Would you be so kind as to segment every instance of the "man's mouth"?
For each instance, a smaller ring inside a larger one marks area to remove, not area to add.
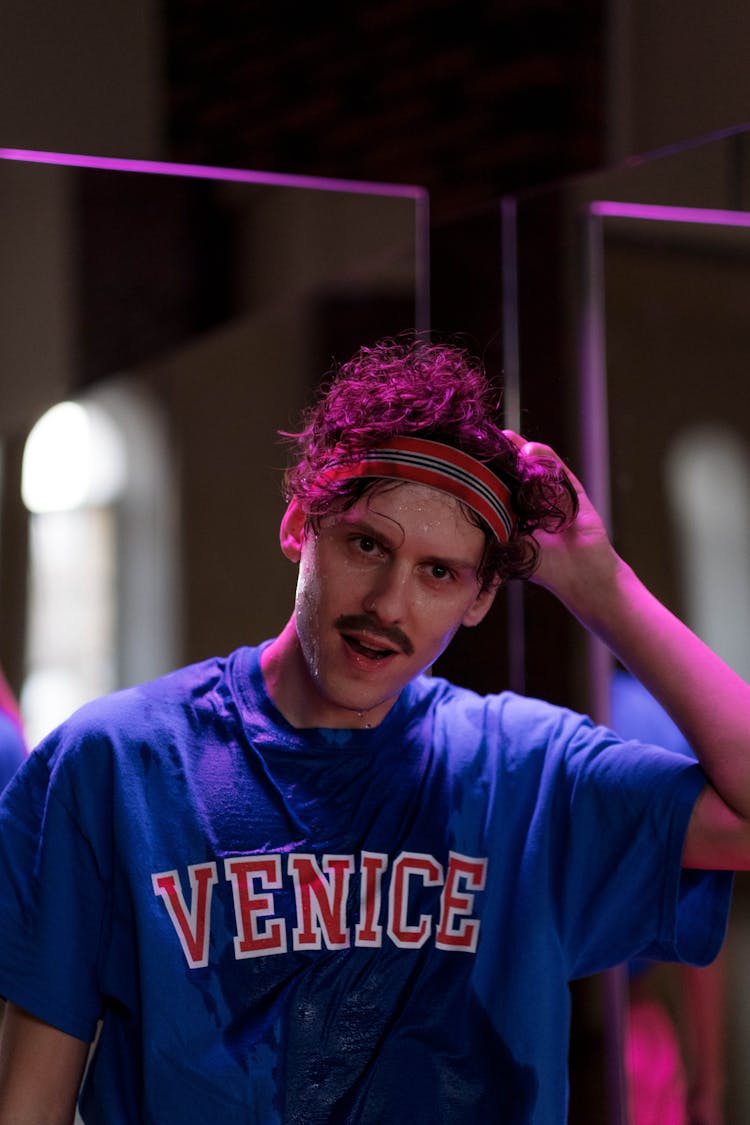
[[[346,643],[354,652],[371,660],[378,661],[397,654],[397,650],[374,643],[369,643],[353,635],[341,632],[342,638]]]
[[[400,628],[385,626],[373,621],[366,615],[341,615],[334,623],[340,634],[352,651],[373,660],[383,660],[390,656],[401,655],[411,656],[414,651],[414,646],[408,637]]]

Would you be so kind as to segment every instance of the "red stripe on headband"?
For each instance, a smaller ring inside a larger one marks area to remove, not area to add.
[[[322,475],[329,479],[346,479],[358,477],[378,477],[411,481],[444,491],[467,505],[484,519],[500,542],[506,542],[512,533],[514,522],[512,512],[510,491],[488,467],[473,457],[457,449],[435,441],[411,436],[400,436],[360,455],[360,460],[347,464],[333,465]]]

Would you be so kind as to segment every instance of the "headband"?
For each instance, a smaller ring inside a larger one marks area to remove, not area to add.
[[[510,490],[486,465],[460,450],[436,441],[410,436],[399,436],[391,439],[379,447],[360,454],[357,462],[332,466],[322,474],[329,479],[348,479],[360,477],[379,477],[409,481],[438,489],[451,495],[469,507],[485,520],[500,543],[508,542],[514,526]]]

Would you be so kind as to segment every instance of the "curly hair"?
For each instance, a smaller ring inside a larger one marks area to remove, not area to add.
[[[500,544],[480,516],[464,506],[467,516],[485,532],[486,544],[478,575],[484,587],[512,578],[527,578],[535,571],[539,549],[531,534],[536,530],[562,531],[577,513],[577,495],[567,476],[553,459],[526,460],[501,428],[500,396],[493,388],[480,362],[458,343],[433,343],[412,332],[359,349],[350,360],[332,369],[316,402],[304,413],[300,431],[282,434],[295,447],[296,459],[285,475],[286,499],[297,498],[313,522],[330,511],[349,507],[377,481],[328,479],[324,472],[335,461],[356,461],[361,454],[398,435],[416,435],[456,447],[487,465],[510,489],[516,526],[508,542]]]

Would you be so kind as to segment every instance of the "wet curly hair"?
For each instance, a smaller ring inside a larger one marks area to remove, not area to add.
[[[508,542],[499,543],[484,520],[464,504],[466,515],[485,532],[486,544],[478,575],[485,588],[511,578],[529,578],[538,563],[538,546],[531,534],[536,530],[559,532],[569,525],[577,511],[577,495],[568,477],[552,459],[527,461],[502,430],[499,394],[494,390],[480,362],[458,342],[434,343],[413,332],[363,348],[330,372],[315,403],[303,414],[301,430],[281,435],[292,444],[296,457],[284,478],[286,499],[297,498],[313,523],[328,512],[349,507],[378,480],[360,478],[352,480],[329,479],[323,474],[333,461],[357,460],[362,453],[397,435],[415,435],[456,447],[487,465],[510,489],[515,526]]]

